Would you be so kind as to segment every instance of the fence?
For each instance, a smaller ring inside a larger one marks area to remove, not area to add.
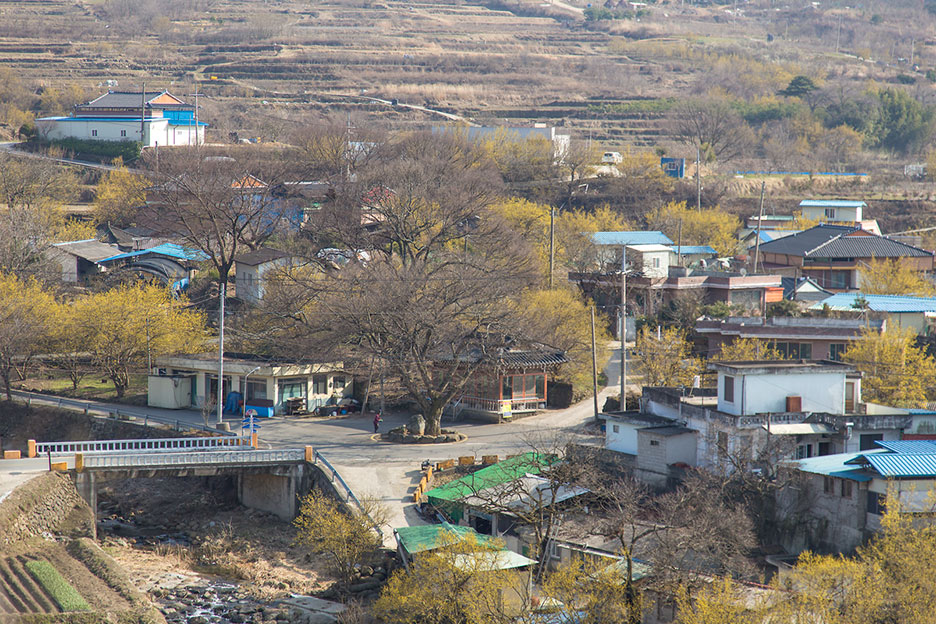
[[[305,449],[280,449],[278,450],[216,451],[186,452],[159,454],[148,453],[136,454],[92,454],[81,458],[82,468],[140,468],[206,465],[250,465],[294,462],[298,463],[305,460]]]
[[[154,426],[169,426],[178,431],[188,430],[209,432],[225,436],[236,436],[236,433],[223,431],[207,426],[178,419],[154,415],[116,406],[107,405],[50,395],[14,390],[11,394],[21,399],[25,399],[25,403],[30,406],[34,403],[42,404],[69,410],[82,411],[85,415],[130,421],[147,427]]]
[[[384,534],[381,528],[373,519],[364,507],[361,502],[331,463],[318,451],[313,449],[313,461],[317,466],[319,462],[331,472],[331,479],[332,483],[338,483],[344,491],[346,501],[354,503],[361,513],[365,515],[371,523],[373,528],[382,538]]]
[[[237,437],[209,437],[133,439],[111,440],[73,441],[39,443],[35,444],[35,451],[31,455],[72,455],[76,453],[89,453],[131,451],[138,452],[181,452],[197,450],[224,449],[243,446],[248,447],[252,444],[251,436],[239,436]]]

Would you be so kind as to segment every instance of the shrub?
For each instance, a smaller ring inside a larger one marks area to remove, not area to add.
[[[110,159],[121,157],[125,163],[133,161],[139,157],[142,146],[141,142],[129,141],[111,141],[68,139],[57,139],[48,143],[71,152],[97,155],[106,157]]]
[[[25,566],[29,572],[53,599],[64,612],[91,610],[90,607],[80,594],[62,577],[52,564],[44,560],[31,560],[26,562]]]

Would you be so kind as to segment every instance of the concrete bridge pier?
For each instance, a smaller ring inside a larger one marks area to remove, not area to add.
[[[245,471],[239,474],[237,480],[237,491],[238,501],[246,507],[272,513],[286,521],[292,521],[299,513],[299,498],[309,491],[311,477],[308,464],[301,463],[297,465],[283,466],[277,469],[254,473]]]
[[[92,537],[96,539],[97,513],[97,495],[95,474],[92,472],[75,472],[75,483],[78,493],[81,497],[90,507],[95,519],[92,529],[93,534]]]

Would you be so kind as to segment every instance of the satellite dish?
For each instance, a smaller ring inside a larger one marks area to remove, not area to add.
[[[747,269],[742,267],[740,270],[741,277],[742,276],[746,276],[748,273]]]

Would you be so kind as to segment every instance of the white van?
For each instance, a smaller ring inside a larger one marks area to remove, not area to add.
[[[617,152],[605,152],[603,155],[601,160],[602,164],[619,164],[622,162],[622,158],[621,153]]]

